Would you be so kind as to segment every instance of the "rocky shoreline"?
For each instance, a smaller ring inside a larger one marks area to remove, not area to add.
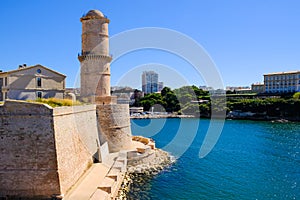
[[[133,115],[129,117],[132,119],[150,119],[165,118],[195,118],[195,116],[193,115],[185,115],[169,114],[165,115],[153,114],[154,115],[150,114],[145,114],[147,115]]]
[[[279,116],[275,117],[264,116],[260,116],[234,117],[230,117],[226,116],[225,118],[222,116],[220,116],[220,119],[233,120],[243,120],[260,121],[264,121],[279,122],[283,123],[284,122],[300,122],[300,117],[283,117]],[[211,119],[211,118],[206,116],[202,116],[184,115],[165,116],[161,116],[157,115],[159,116],[139,116],[129,117],[132,119],[150,119],[169,118],[193,118],[197,119],[201,118],[206,119]]]
[[[115,199],[119,200],[123,200],[136,199],[135,195],[139,192],[144,190],[143,185],[144,185],[150,181],[154,176],[161,172],[172,164],[174,161],[173,157],[167,152],[164,151],[160,149],[155,149],[155,158],[148,162],[145,162],[141,164],[133,166],[128,166],[126,175],[125,176],[117,198]]]

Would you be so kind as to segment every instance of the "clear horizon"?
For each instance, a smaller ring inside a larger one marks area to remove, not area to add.
[[[12,0],[1,2],[0,14],[2,22],[1,41],[1,50],[2,59],[0,65],[0,70],[7,71],[15,69],[21,64],[33,65],[40,64],[67,75],[66,87],[73,87],[81,65],[77,59],[77,54],[81,49],[81,28],[80,17],[92,9],[97,9],[104,13],[111,21],[109,25],[110,37],[127,30],[146,27],[159,27],[174,30],[191,38],[201,45],[214,61],[223,80],[225,86],[249,86],[253,83],[262,82],[264,73],[299,70],[300,56],[300,14],[298,10],[300,4],[297,0],[285,1],[243,1],[231,0],[226,2],[216,1],[200,1],[194,0],[186,2],[180,1],[175,3],[169,0],[161,2],[156,0],[145,2],[135,0],[130,3],[122,1],[107,1],[91,0],[87,2],[66,0],[62,2],[57,0],[49,1],[33,0],[29,2]],[[129,72],[139,73],[143,69],[155,69],[155,66],[162,70],[169,69],[174,73],[171,77],[169,73],[160,72],[159,80],[171,88],[175,88],[186,83],[192,85],[206,85],[200,74],[195,73],[193,67],[186,61],[169,53],[155,50],[144,50],[129,53],[114,61],[111,66],[112,77],[111,82],[112,86],[128,83],[133,84],[128,86],[135,87],[136,83],[141,83],[141,74],[126,81]],[[182,77],[175,80],[176,74]]]

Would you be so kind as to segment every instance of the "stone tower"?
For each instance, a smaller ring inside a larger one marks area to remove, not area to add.
[[[117,104],[117,98],[110,95],[110,63],[112,59],[109,53],[109,42],[108,27],[109,19],[103,15],[99,10],[91,10],[79,20],[82,22],[82,51],[78,58],[81,64],[81,100],[96,104],[98,125],[101,134],[100,145],[101,149],[105,144],[107,142],[110,152],[117,152],[123,150],[130,149],[132,144],[130,123],[129,110],[129,104]]]
[[[81,99],[84,101],[91,102],[93,103],[97,101],[103,104],[107,104],[114,103],[111,96],[110,91],[110,63],[112,59],[109,53],[109,40],[108,27],[109,19],[105,16],[100,11],[96,10],[91,10],[79,20],[82,22],[82,49],[81,53],[78,57],[81,64]]]

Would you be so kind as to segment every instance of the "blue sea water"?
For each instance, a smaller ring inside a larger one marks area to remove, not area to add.
[[[207,119],[136,119],[131,121],[133,135],[143,135],[155,139],[157,147],[169,150],[177,159],[173,165],[151,179],[145,182],[137,188],[133,188],[134,192],[130,194],[129,199],[156,199],[163,200],[172,199],[176,200],[183,199],[216,200],[220,199],[233,200],[243,199],[247,200],[274,199],[300,199],[300,123],[280,123],[249,121],[242,121],[226,120],[222,133],[214,149],[204,158],[199,159],[199,151],[207,130],[211,121]],[[174,139],[178,135],[184,135],[178,139]]]

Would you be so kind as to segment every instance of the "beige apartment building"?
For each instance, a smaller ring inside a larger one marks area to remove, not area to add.
[[[31,66],[27,67],[26,65],[20,65],[18,69],[6,72],[0,72],[0,101],[4,101],[5,99],[26,100],[33,100],[39,98],[52,98],[50,97],[59,98],[63,98],[65,89],[65,80],[66,76],[62,74],[40,65]]]
[[[255,93],[264,93],[265,91],[265,87],[263,83],[255,83],[251,85],[251,91]]]
[[[281,72],[264,74],[264,78],[265,92],[268,93],[290,93],[299,92],[300,90],[300,71],[292,71],[288,72]]]

